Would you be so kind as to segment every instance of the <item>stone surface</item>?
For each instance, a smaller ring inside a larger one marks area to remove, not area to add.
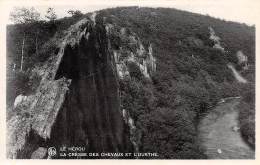
[[[222,52],[226,52],[225,51],[220,42],[221,40],[219,36],[217,36],[213,28],[211,27],[209,27],[210,35],[209,39],[213,41],[214,43],[213,49],[214,48],[221,50]]]
[[[40,147],[32,153],[31,158],[34,159],[42,159],[46,157],[47,153],[47,149],[42,147]]]
[[[143,76],[147,78],[148,79],[150,79],[152,72],[153,74],[156,70],[156,60],[153,54],[152,48],[152,44],[150,44],[146,49],[144,46],[139,37],[134,33],[130,31],[126,32],[126,28],[117,29],[114,25],[110,24],[106,24],[106,29],[108,36],[115,36],[119,39],[119,43],[121,43],[120,47],[116,49],[115,48],[111,46],[112,47],[114,56],[113,57],[116,64],[116,68],[120,79],[129,78],[130,76],[129,72],[128,63],[131,62],[135,63],[138,67]]]
[[[52,146],[58,148],[61,146],[84,146],[87,152],[128,152],[132,151],[132,146],[127,129],[120,111],[116,67],[112,53],[108,48],[109,41],[105,27],[102,23],[92,21],[85,18],[69,28],[64,38],[60,40],[58,55],[53,56],[42,66],[34,69],[34,72],[41,76],[41,81],[35,93],[28,96],[20,110],[20,112],[10,118],[7,124],[8,135],[7,136],[7,158],[43,158],[45,154],[45,148]],[[58,156],[54,156],[53,158],[58,158]]]

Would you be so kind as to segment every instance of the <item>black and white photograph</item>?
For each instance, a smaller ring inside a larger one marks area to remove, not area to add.
[[[5,1],[9,6],[6,16],[5,34],[5,54],[0,54],[6,58],[4,83],[6,87],[4,117],[6,129],[4,134],[6,150],[5,157],[12,160],[21,159],[85,159],[178,160],[194,159],[199,160],[241,159],[256,160],[256,105],[256,26],[254,0],[246,2],[242,1],[235,4],[206,0],[196,4],[189,1],[170,1],[166,3],[142,1],[129,1],[114,3],[107,1],[96,3],[69,3],[57,4],[53,0],[45,3],[32,3],[20,1],[11,4]]]

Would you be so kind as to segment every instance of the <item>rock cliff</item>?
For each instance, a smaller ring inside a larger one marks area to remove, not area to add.
[[[83,159],[114,158],[163,159],[207,159],[206,155],[199,139],[197,126],[203,116],[211,111],[221,98],[240,96],[248,100],[253,100],[254,94],[255,60],[255,27],[233,22],[229,22],[193,13],[168,8],[124,7],[118,7],[55,20],[55,22],[43,21],[23,25],[17,24],[7,26],[7,128],[7,158],[14,158],[52,159],[67,158]],[[27,30],[24,54],[24,69],[20,71],[21,59],[21,45],[24,31]],[[247,112],[248,107],[254,111],[254,105],[252,101],[240,111]],[[139,153],[131,157],[122,157],[123,152]],[[69,156],[65,150],[76,152],[80,155]],[[243,76],[247,83],[236,81]],[[33,41],[38,34],[38,44]],[[92,153],[92,157],[83,154]],[[250,138],[255,134],[251,131]],[[93,153],[104,153],[99,155]]]
[[[118,78],[115,63],[113,58],[113,52],[110,51],[106,28],[102,23],[94,22],[88,19],[83,19],[76,24],[70,27],[66,35],[61,41],[57,55],[50,58],[43,68],[43,75],[39,86],[36,92],[25,99],[21,102],[23,106],[19,106],[19,112],[8,121],[8,133],[7,156],[10,158],[48,158],[47,150],[50,147],[55,147],[58,151],[60,147],[84,146],[86,152],[131,152],[133,149],[129,136],[129,129],[124,122],[120,108]],[[59,154],[49,158],[59,158]]]

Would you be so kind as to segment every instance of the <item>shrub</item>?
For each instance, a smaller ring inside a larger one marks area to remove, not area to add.
[[[20,71],[16,71],[11,77],[7,77],[7,103],[8,105],[12,105],[17,95],[18,96],[20,94],[26,95],[29,92],[30,86],[28,85],[29,79],[30,81],[28,73]]]
[[[128,64],[127,65],[130,76],[135,78],[139,80],[141,80],[143,78],[143,74],[141,72],[139,67],[136,63],[132,62],[128,62]]]

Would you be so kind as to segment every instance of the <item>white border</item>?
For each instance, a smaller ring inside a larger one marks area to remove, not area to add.
[[[173,160],[175,159],[169,160],[8,160],[5,153],[6,147],[5,143],[6,133],[5,113],[6,109],[6,77],[6,49],[6,32],[5,28],[9,12],[12,6],[24,6],[45,5],[50,6],[59,5],[69,5],[73,6],[78,5],[101,5],[132,6],[158,6],[165,7],[175,5],[191,5],[189,6],[197,5],[220,6],[236,6],[239,10],[239,14],[236,16],[247,16],[251,20],[255,20],[256,32],[256,82],[259,82],[259,73],[258,75],[259,68],[257,64],[259,63],[259,48],[258,46],[260,42],[259,39],[259,31],[260,1],[256,0],[198,0],[194,1],[190,0],[159,0],[155,1],[147,0],[123,0],[119,1],[111,0],[90,0],[86,1],[80,0],[14,0],[0,0],[0,25],[1,23],[0,32],[0,79],[0,129],[1,133],[0,140],[0,160],[1,164],[11,165],[14,164],[21,164],[28,165],[37,163],[39,165],[48,163],[49,164],[58,164],[69,165],[77,163],[78,164],[102,164],[100,165],[109,164],[113,164],[117,163],[124,164],[134,164],[145,163],[153,165],[154,164],[185,164],[197,164],[204,165],[213,164],[211,165],[228,164],[244,165],[251,164],[260,164],[259,158],[259,141],[257,140],[259,137],[259,113],[257,112],[259,105],[259,85],[260,84],[256,83],[256,142],[256,160]],[[221,11],[226,14],[230,14],[230,11],[225,10]],[[220,7],[219,10],[223,10]]]

